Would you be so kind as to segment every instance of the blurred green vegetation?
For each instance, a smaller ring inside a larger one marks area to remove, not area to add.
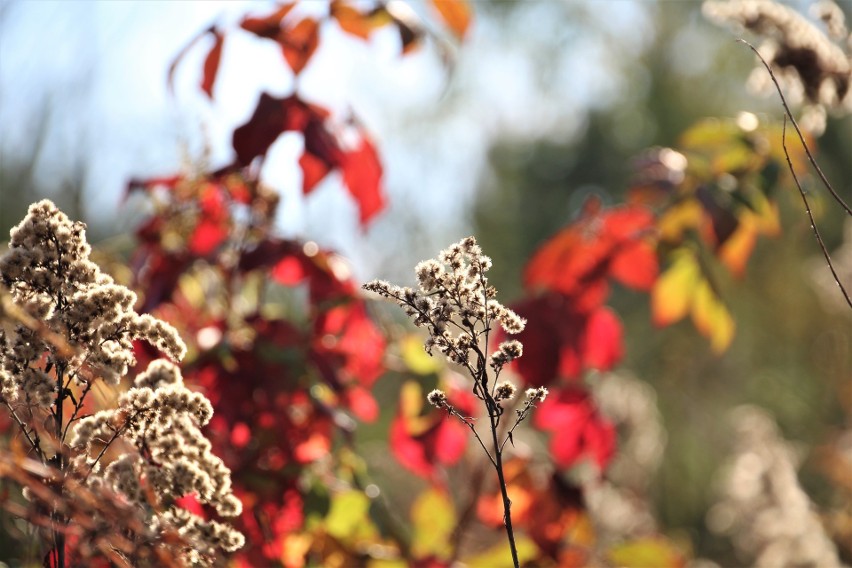
[[[760,241],[742,279],[723,279],[722,292],[737,322],[737,333],[730,350],[716,357],[687,320],[665,329],[653,329],[647,296],[617,289],[611,302],[624,320],[627,354],[623,365],[656,388],[668,435],[668,447],[654,490],[660,525],[671,537],[688,536],[697,554],[727,565],[738,564],[729,543],[706,530],[705,515],[714,498],[715,478],[728,450],[727,412],[743,403],[757,404],[773,412],[787,438],[805,444],[807,452],[801,479],[812,498],[823,504],[830,494],[826,482],[813,466],[812,452],[843,420],[837,392],[842,383],[852,380],[852,331],[849,314],[825,310],[811,283],[811,273],[822,259],[796,189],[791,184],[779,197],[783,235]],[[700,4],[665,2],[650,7],[657,30],[653,42],[627,62],[621,62],[646,88],[620,94],[614,106],[592,113],[581,136],[566,141],[540,140],[530,143],[505,140],[490,149],[491,176],[482,183],[472,215],[475,235],[494,261],[492,281],[506,296],[518,296],[524,262],[550,235],[575,218],[583,201],[592,194],[611,204],[622,200],[630,180],[631,158],[647,146],[677,146],[678,135],[699,119],[707,116],[732,117],[745,110],[757,113],[763,120],[781,121],[782,109],[777,97],[762,99],[745,91],[745,82],[754,63],[753,55],[729,33],[701,20]],[[818,141],[818,161],[837,191],[848,201],[852,198],[852,117],[829,120],[827,131]],[[819,214],[818,225],[830,251],[841,243],[844,213],[811,178],[806,182]],[[640,115],[648,136],[635,137],[641,144],[627,144],[620,132],[625,117]],[[704,60],[695,62],[695,70],[676,65],[671,55],[677,51],[703,54]],[[700,45],[685,46],[691,30]]]

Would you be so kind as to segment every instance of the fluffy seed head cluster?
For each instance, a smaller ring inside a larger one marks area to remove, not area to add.
[[[374,280],[364,285],[365,289],[397,302],[418,327],[426,327],[430,336],[424,344],[429,354],[435,347],[452,362],[471,368],[480,362],[475,359],[481,337],[490,331],[493,323],[498,323],[508,335],[520,333],[524,328],[525,320],[496,300],[496,290],[489,285],[485,273],[491,268],[491,260],[483,254],[474,237],[468,237],[442,251],[437,258],[420,262],[415,269],[419,289],[397,286],[381,280]],[[521,354],[520,342],[506,342],[490,361],[492,367],[500,367]]]
[[[10,337],[3,337],[0,352],[0,381],[3,399],[10,402],[25,394],[35,404],[48,401],[45,391],[43,376],[32,370],[37,368],[42,355],[47,352],[57,365],[61,362],[67,374],[83,382],[100,377],[115,385],[135,362],[132,341],[136,339],[148,341],[174,360],[180,360],[186,352],[185,344],[172,326],[147,314],[141,315],[133,310],[137,295],[117,283],[89,259],[90,247],[85,239],[85,224],[71,221],[47,199],[30,206],[27,216],[10,233],[9,251],[0,258],[0,281],[9,291],[13,301],[24,309],[44,327],[38,332],[19,326]],[[58,348],[48,337],[61,337],[70,354],[60,357]]]
[[[448,404],[448,400],[447,396],[445,392],[439,389],[433,389],[427,396],[427,401],[434,406],[438,408],[443,408]]]
[[[532,401],[544,402],[550,391],[545,387],[537,387],[535,388],[528,388],[525,393],[527,400]]]
[[[146,371],[137,377],[133,387],[121,395],[115,409],[102,411],[78,421],[72,429],[71,447],[82,453],[74,465],[84,471],[92,470],[89,481],[107,484],[130,502],[151,511],[152,521],[161,526],[169,526],[198,546],[202,558],[216,554],[216,549],[232,552],[243,545],[243,536],[229,525],[207,521],[175,506],[175,499],[192,494],[200,503],[212,506],[221,517],[232,517],[241,514],[241,503],[232,492],[230,472],[221,459],[211,453],[211,445],[200,430],[212,417],[212,406],[205,397],[186,388],[178,368],[169,361],[161,359],[152,362]],[[129,451],[103,468],[94,463],[101,447],[114,443],[123,443]],[[153,495],[158,503],[150,503]]]
[[[753,566],[842,566],[832,539],[827,535],[813,504],[799,484],[796,472],[800,459],[793,447],[782,438],[772,417],[760,408],[745,406],[736,409],[732,414],[732,422],[736,435],[732,437],[735,447],[727,472],[721,480],[721,499],[708,513],[707,524],[714,532],[729,535],[742,560]]]
[[[232,491],[230,472],[199,430],[212,418],[212,404],[202,395],[185,388],[179,369],[167,359],[154,361],[118,399],[117,407],[82,417],[84,399],[98,378],[115,385],[135,362],[132,341],[145,340],[175,361],[182,359],[187,349],[174,327],[150,315],[135,312],[136,295],[104,273],[88,258],[91,250],[85,239],[85,224],[72,222],[48,200],[32,205],[23,221],[10,231],[9,251],[0,258],[0,284],[8,290],[19,322],[13,329],[0,327],[0,401],[8,409],[37,456],[46,464],[57,447],[66,459],[57,460],[66,480],[116,497],[132,506],[148,524],[171,530],[186,538],[173,546],[200,565],[211,563],[225,551],[232,551],[243,545],[243,536],[228,525],[204,519],[176,508],[176,499],[190,494],[224,518],[240,515],[242,505]],[[109,522],[104,518],[73,518],[68,519],[87,525]],[[72,500],[78,496],[68,493],[61,497]],[[192,550],[181,549],[189,543]]]
[[[494,397],[495,401],[507,401],[513,399],[517,390],[514,384],[508,381],[504,381],[497,384],[494,393]]]
[[[793,101],[807,103],[802,122],[811,131],[821,132],[825,125],[826,109],[844,112],[852,112],[852,38],[844,23],[843,11],[832,0],[824,0],[814,5],[814,12],[825,24],[827,34],[793,9],[771,0],[707,0],[703,6],[704,15],[716,23],[733,25],[760,35],[765,41],[757,48],[761,55],[773,68],[788,97]],[[749,80],[750,86],[759,92],[774,92],[774,87],[762,64],[754,70]]]

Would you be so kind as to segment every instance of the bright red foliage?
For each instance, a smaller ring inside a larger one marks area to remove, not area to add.
[[[612,278],[626,286],[640,290],[649,290],[658,275],[658,265],[655,248],[651,239],[655,221],[652,212],[641,206],[621,206],[602,211],[597,204],[587,204],[583,216],[554,236],[537,251],[527,265],[524,274],[524,285],[530,289],[546,289],[571,297],[578,311],[586,311],[603,303],[608,293],[608,279]]]
[[[513,305],[513,309],[527,320],[526,329],[516,338],[524,344],[524,355],[513,364],[528,386],[539,386],[550,385],[561,378],[570,380],[577,379],[587,370],[609,370],[619,361],[623,353],[622,336],[622,326],[616,315],[607,307],[599,307],[590,312],[578,312],[570,298],[555,293],[547,293]]]
[[[425,397],[416,383],[407,383],[401,392],[399,409],[391,424],[390,444],[393,454],[402,465],[416,474],[430,479],[434,482],[441,481],[436,475],[438,466],[447,466],[456,463],[464,454],[470,434],[469,430],[455,418],[448,417],[439,411],[429,410],[426,415],[421,414],[425,401]],[[469,416],[475,413],[474,397],[468,392],[452,388],[447,393],[450,403],[461,413]]]
[[[591,458],[600,469],[604,469],[615,451],[615,430],[612,424],[599,415],[593,400],[583,388],[564,388],[540,404],[533,417],[534,424],[540,429],[551,432],[550,450],[556,464],[562,467],[567,467],[573,465],[582,458]]]

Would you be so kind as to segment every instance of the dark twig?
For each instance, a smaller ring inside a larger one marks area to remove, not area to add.
[[[737,40],[749,47],[756,55],[768,72],[780,97],[785,113],[782,129],[782,144],[789,170],[792,176],[802,200],[814,234],[834,279],[848,305],[852,309],[852,299],[840,279],[835,269],[829,253],[819,232],[808,201],[807,196],[795,172],[786,144],[786,125],[788,117],[795,129],[801,144],[811,164],[814,168],[823,184],[848,215],[852,216],[852,210],[836,192],[813,157],[801,131],[788,105],[782,90],[771,67],[760,54],[754,46],[744,39]]]
[[[810,221],[811,227],[818,242],[821,250],[830,270],[848,305],[852,308],[852,300],[847,292],[836,271],[833,264],[829,253],[819,232],[808,201],[806,194],[801,185],[794,170],[786,145],[786,128],[787,118],[785,115],[782,130],[782,143],[788,166],[799,192],[805,207],[806,212]]]
[[[756,55],[768,72],[773,82],[780,97],[786,113],[794,127],[805,152],[811,164],[814,168],[821,180],[823,184],[833,197],[841,206],[845,210],[848,215],[852,216],[852,209],[841,197],[834,189],[824,174],[814,158],[794,117],[789,107],[774,73],[769,65],[752,44],[743,39],[738,39],[738,41],[749,47]]]

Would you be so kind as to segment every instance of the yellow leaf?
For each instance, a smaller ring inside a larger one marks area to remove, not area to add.
[[[610,563],[621,568],[680,568],[684,566],[685,562],[683,555],[668,541],[659,537],[650,537],[632,541],[615,546],[606,555]]]
[[[412,334],[402,338],[400,350],[402,358],[408,369],[417,374],[424,375],[428,375],[436,373],[442,369],[442,366],[439,358],[430,356],[424,349],[423,340],[416,335]]]
[[[412,436],[417,436],[432,428],[436,423],[445,417],[440,413],[430,412],[421,416],[421,412],[423,408],[425,399],[421,386],[418,382],[410,380],[405,382],[402,387],[400,394],[400,412],[404,419],[407,433]]]
[[[500,568],[513,566],[511,554],[509,546],[506,541],[472,557],[467,559],[462,563],[470,568]],[[530,563],[536,559],[538,555],[538,548],[532,540],[524,536],[516,537],[516,547],[520,564],[524,565]]]
[[[682,241],[683,233],[688,229],[699,229],[703,223],[704,215],[703,206],[695,199],[688,199],[667,209],[661,216],[658,222],[657,227],[662,241],[676,243]]]
[[[678,249],[672,253],[674,260],[669,268],[660,275],[653,288],[651,300],[653,322],[659,326],[665,326],[682,319],[689,311],[695,286],[700,277],[700,268],[693,254],[685,249]]]
[[[412,552],[417,557],[432,555],[444,558],[448,558],[451,551],[449,541],[456,524],[456,517],[453,505],[446,492],[436,488],[431,488],[420,495],[412,505],[411,516],[413,531]]]
[[[706,280],[701,280],[696,288],[693,301],[692,315],[695,326],[703,335],[709,337],[712,350],[717,354],[723,352],[729,347],[734,335],[735,323],[727,308],[716,295]]]

